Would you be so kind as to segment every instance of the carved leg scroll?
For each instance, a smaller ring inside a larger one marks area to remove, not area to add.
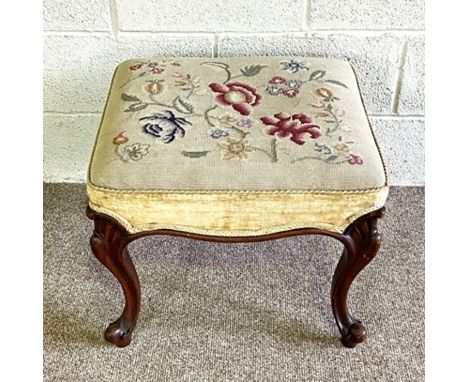
[[[120,347],[124,347],[130,344],[132,332],[136,324],[140,309],[141,293],[139,280],[136,271],[127,251],[128,238],[128,234],[124,228],[111,218],[95,212],[88,207],[87,214],[89,218],[94,220],[95,226],[93,234],[90,239],[90,245],[94,254],[103,265],[108,268],[117,279],[121,285],[125,296],[125,307],[120,317],[114,322],[109,325],[105,332],[105,336],[106,340]]]
[[[340,238],[345,247],[344,251],[335,271],[332,284],[331,295],[332,308],[337,324],[342,335],[342,343],[347,347],[351,348],[364,341],[367,337],[366,328],[348,311],[347,298],[349,289],[355,277],[374,257],[378,252],[381,242],[381,236],[378,231],[377,224],[379,218],[383,217],[384,212],[384,208],[379,210],[372,212],[362,217],[351,224]]]

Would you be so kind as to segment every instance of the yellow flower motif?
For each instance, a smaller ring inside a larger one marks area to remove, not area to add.
[[[324,98],[325,99],[330,99],[333,95],[333,94],[329,89],[325,88],[320,88],[316,90],[316,94],[320,97]]]
[[[167,86],[160,82],[149,82],[144,88],[147,93],[151,95],[157,95],[162,93],[166,90]]]
[[[231,124],[237,121],[237,118],[233,117],[233,116],[228,114],[224,114],[219,117],[218,118],[219,121],[224,124]]]
[[[217,144],[223,151],[223,159],[234,159],[232,158],[241,159],[247,159],[247,153],[254,151],[254,150],[248,143],[245,139],[241,139],[227,138],[225,142]]]
[[[349,152],[350,148],[347,144],[338,142],[340,143],[335,143],[333,146],[335,150],[339,153],[343,154],[347,154]]]
[[[175,80],[175,85],[178,86],[184,86],[188,84],[188,82],[184,80]]]
[[[128,142],[129,139],[127,134],[125,131],[121,131],[115,138],[114,136],[113,143],[115,145],[120,145],[125,143]]]
[[[172,77],[176,78],[180,78],[184,77],[184,74],[183,73],[179,71],[175,71],[172,75]]]

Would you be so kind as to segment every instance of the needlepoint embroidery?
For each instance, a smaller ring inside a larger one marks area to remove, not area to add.
[[[352,131],[345,121],[346,111],[339,102],[348,90],[348,86],[328,72],[307,62],[294,59],[286,59],[276,64],[275,68],[265,65],[253,64],[235,69],[227,62],[205,61],[186,69],[181,61],[169,60],[131,62],[127,68],[130,77],[118,86],[125,111],[134,122],[132,132],[122,131],[112,139],[117,157],[124,162],[130,163],[142,160],[151,160],[151,152],[157,153],[159,144],[171,146],[176,142],[183,142],[184,149],[178,151],[184,160],[200,160],[217,155],[220,160],[242,160],[255,161],[266,160],[271,162],[286,161],[292,164],[315,159],[329,165],[361,166],[366,159],[352,150],[356,139],[350,138]],[[151,138],[151,142],[141,140],[136,138],[140,134]],[[206,76],[206,70],[212,71],[212,75]],[[137,82],[140,90],[135,90]],[[298,151],[299,147],[308,149]]]

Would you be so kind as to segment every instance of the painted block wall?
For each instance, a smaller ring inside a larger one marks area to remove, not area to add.
[[[213,0],[79,0],[44,0],[44,180],[48,182],[84,182],[91,150],[114,68],[119,62],[132,57],[149,57],[162,55],[215,57],[261,55],[295,55],[339,58],[349,60],[357,70],[365,102],[373,125],[381,142],[392,185],[424,185],[424,0],[236,0],[219,1]]]

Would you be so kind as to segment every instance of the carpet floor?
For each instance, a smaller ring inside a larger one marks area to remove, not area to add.
[[[424,381],[424,189],[414,187],[392,188],[387,205],[387,213],[381,224],[384,241],[379,254],[355,280],[350,296],[350,307],[368,328],[369,340],[353,349],[346,349],[340,344],[329,301],[330,281],[341,251],[341,245],[332,239],[318,236],[288,238],[263,243],[221,244],[166,237],[143,238],[129,246],[142,286],[142,312],[130,346],[121,350],[103,341],[103,331],[109,322],[118,317],[123,305],[123,297],[116,279],[93,257],[88,245],[93,223],[84,217],[86,199],[84,186],[75,184],[45,184],[44,193],[44,381],[287,381]]]

